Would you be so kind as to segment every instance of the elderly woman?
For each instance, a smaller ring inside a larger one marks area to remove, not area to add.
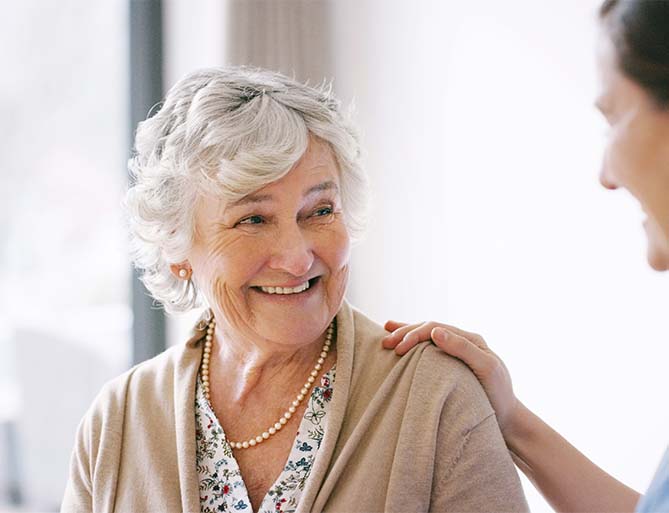
[[[669,1],[651,1],[604,0],[600,8],[601,32],[598,59],[602,90],[596,104],[610,126],[609,139],[600,178],[602,185],[608,189],[625,188],[638,200],[647,216],[644,225],[648,242],[647,259],[650,266],[657,271],[669,271]],[[665,454],[645,495],[640,494],[617,480],[595,465],[516,398],[507,368],[480,336],[438,323],[405,326],[389,320],[386,327],[395,331],[382,342],[402,355],[418,341],[432,338],[439,347],[467,363],[481,380],[495,409],[507,443],[522,470],[557,511],[574,512],[612,511],[619,512],[634,511],[648,513],[669,512],[669,449]]]
[[[170,312],[183,312],[204,304],[208,308],[192,339],[130,370],[104,387],[79,427],[62,511],[272,511],[523,511],[528,508],[492,409],[475,377],[462,363],[426,343],[405,359],[381,349],[380,342],[386,331],[343,302],[349,271],[350,244],[362,227],[365,202],[365,177],[359,164],[359,147],[354,131],[330,94],[266,71],[239,68],[201,70],[175,85],[157,114],[139,125],[132,168],[135,180],[126,197],[137,264],[150,291]]]

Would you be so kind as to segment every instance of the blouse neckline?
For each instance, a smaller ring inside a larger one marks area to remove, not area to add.
[[[204,513],[225,512],[252,512],[248,492],[232,449],[227,441],[225,433],[210,404],[205,397],[202,384],[198,376],[195,398],[196,449],[196,463],[199,482],[200,512]],[[309,478],[327,428],[327,416],[332,398],[336,371],[334,366],[321,377],[318,385],[313,387],[303,416],[290,452],[281,472],[264,497],[258,511],[262,513],[292,513],[296,511]]]

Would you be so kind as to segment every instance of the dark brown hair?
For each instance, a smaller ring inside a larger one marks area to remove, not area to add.
[[[616,49],[618,64],[623,73],[643,87],[660,108],[669,108],[669,0],[605,0],[600,9],[599,15]]]

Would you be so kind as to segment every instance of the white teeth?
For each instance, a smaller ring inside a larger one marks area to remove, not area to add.
[[[294,294],[302,292],[309,288],[309,281],[308,281],[296,287],[290,288],[292,287],[267,287],[261,286],[260,289],[264,292],[270,294]]]

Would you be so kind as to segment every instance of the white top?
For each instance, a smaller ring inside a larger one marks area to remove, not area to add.
[[[252,509],[247,490],[231,447],[228,443],[224,432],[208,400],[206,400],[200,379],[198,376],[195,399],[196,440],[197,450],[196,461],[199,480],[201,513],[236,512],[252,513]],[[259,509],[260,513],[289,513],[295,511],[324,435],[326,425],[325,421],[333,393],[335,374],[335,366],[323,375],[318,386],[314,386],[292,448],[283,470],[264,498]]]

